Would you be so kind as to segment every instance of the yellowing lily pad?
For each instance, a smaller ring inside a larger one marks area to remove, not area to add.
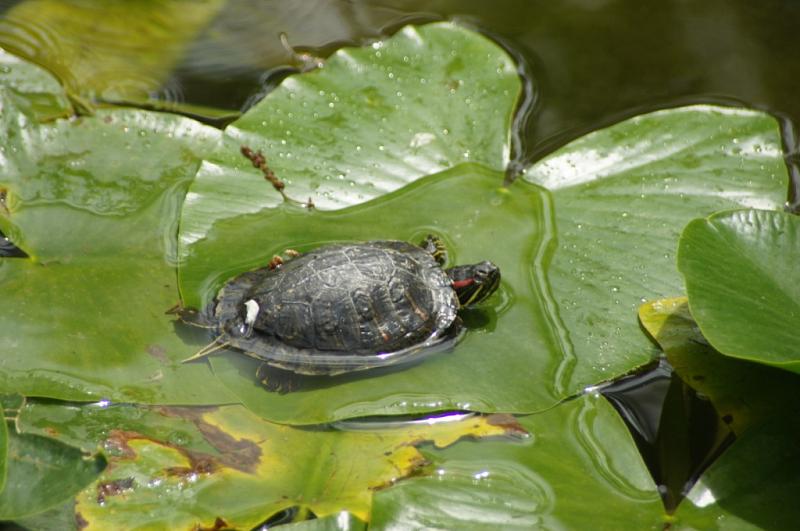
[[[163,410],[166,415],[191,421],[216,452],[209,454],[187,450],[173,443],[130,431],[112,431],[104,444],[109,461],[108,471],[78,496],[76,511],[88,530],[97,529],[142,527],[182,529],[224,527],[251,528],[284,509],[296,506],[322,517],[346,511],[363,520],[368,520],[373,490],[384,487],[419,470],[426,462],[415,446],[427,442],[439,447],[448,445],[465,436],[477,437],[496,436],[523,433],[512,417],[493,416],[468,418],[451,422],[414,424],[399,428],[344,432],[304,430],[267,423],[238,405],[209,410],[182,408]]]

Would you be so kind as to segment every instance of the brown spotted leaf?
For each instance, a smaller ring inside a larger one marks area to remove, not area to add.
[[[299,429],[266,422],[238,405],[215,409],[179,408],[162,409],[158,413],[172,418],[178,423],[191,422],[213,451],[189,449],[174,442],[130,430],[111,430],[104,446],[109,462],[108,471],[78,496],[76,510],[87,523],[86,529],[125,529],[135,527],[183,529],[251,528],[283,510],[299,507],[321,517],[347,511],[366,521],[369,516],[373,491],[419,471],[427,462],[416,446],[423,443],[445,447],[466,436],[479,437],[525,433],[523,428],[510,416],[466,417],[451,422],[390,425],[371,428],[357,427],[346,430]]]

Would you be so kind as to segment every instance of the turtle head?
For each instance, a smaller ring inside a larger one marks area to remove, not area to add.
[[[499,268],[491,262],[486,261],[476,264],[453,267],[446,271],[452,281],[452,286],[456,293],[461,307],[469,306],[481,302],[491,295],[499,286],[501,277]]]

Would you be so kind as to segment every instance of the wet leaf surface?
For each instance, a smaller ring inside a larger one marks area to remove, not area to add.
[[[797,392],[800,387],[800,378],[790,372],[722,355],[709,345],[689,312],[687,297],[680,297],[649,302],[640,308],[640,320],[649,333],[657,340],[674,369],[685,382],[711,401],[725,424],[737,435],[743,434],[747,429],[774,416],[786,414],[785,409],[799,408]]]
[[[67,116],[73,113],[68,99],[61,89],[58,81],[51,74],[32,64],[20,59],[4,50],[0,49],[0,84],[5,90],[4,96],[13,98],[15,104],[21,107],[29,115],[43,121]]]
[[[6,482],[7,474],[8,450],[8,435],[7,424],[4,419],[0,424],[0,495],[1,497]]]
[[[78,522],[76,522],[74,507],[74,498],[60,505],[44,511],[26,517],[14,519],[13,524],[21,527],[27,531],[50,531],[54,529],[61,531],[78,531]],[[9,526],[12,531],[17,531],[17,528]],[[10,522],[2,522],[0,525],[4,524],[8,526]]]
[[[800,516],[800,510],[796,502],[796,494],[800,486],[800,479],[796,472],[800,466],[800,428],[797,424],[797,409],[784,409],[781,415],[750,429],[719,457],[699,479],[675,514],[678,529],[710,529],[777,530],[794,528]]]
[[[433,473],[424,477],[408,479],[376,494],[371,524],[381,529],[661,529],[663,509],[659,496],[627,429],[614,410],[602,397],[584,396],[560,405],[546,412],[518,419],[532,437],[526,444],[510,444],[506,442],[465,442],[443,450],[429,450],[424,453],[432,462]]]
[[[319,429],[300,429],[268,423],[238,405],[218,408],[171,408],[145,413],[140,419],[154,415],[167,416],[181,424],[190,421],[205,441],[215,449],[213,453],[191,450],[176,443],[124,428],[134,408],[115,408],[96,412],[109,426],[118,425],[102,443],[110,466],[99,479],[80,494],[76,510],[89,529],[127,528],[135,526],[177,528],[216,527],[250,528],[282,510],[298,506],[320,517],[338,514],[345,509],[363,521],[368,518],[372,492],[419,470],[426,462],[415,446],[426,443],[439,447],[447,446],[466,436],[477,438],[520,434],[520,428],[510,416],[473,417],[458,421],[431,425],[426,423],[390,429],[343,431]]]
[[[638,116],[579,138],[528,168],[525,179],[543,186],[553,192],[555,229],[558,242],[546,271],[556,306],[552,311],[561,325],[561,343],[566,356],[556,385],[561,393],[571,394],[585,386],[613,378],[653,359],[657,351],[639,327],[635,316],[641,302],[683,293],[683,284],[674,264],[679,233],[691,219],[722,209],[740,207],[779,208],[785,200],[788,177],[783,158],[778,121],[766,114],[750,110],[711,106],[688,106]]]
[[[0,179],[5,199],[0,214],[0,229],[31,257],[0,260],[0,287],[4,295],[0,318],[0,387],[6,392],[73,400],[108,398],[120,401],[172,403],[220,403],[234,400],[205,367],[179,364],[194,348],[176,334],[172,319],[163,313],[178,301],[175,273],[175,227],[180,203],[199,163],[198,155],[219,142],[219,132],[184,118],[140,111],[98,111],[95,116],[38,124],[17,101],[28,96],[0,86],[0,128],[4,137],[4,171]],[[20,75],[36,79],[36,71],[21,62]]]
[[[322,242],[385,239],[419,241],[432,230],[447,241],[452,264],[469,264],[491,258],[502,270],[502,288],[482,306],[461,314],[473,320],[453,351],[437,353],[410,365],[331,377],[301,377],[294,391],[284,394],[267,391],[255,376],[260,363],[235,352],[219,353],[208,357],[216,375],[252,410],[270,420],[295,424],[309,424],[357,416],[457,409],[484,411],[536,411],[552,406],[557,400],[552,388],[553,374],[561,359],[550,331],[536,272],[547,238],[543,218],[546,214],[546,199],[538,188],[520,181],[507,189],[500,186],[502,175],[474,165],[461,167],[423,180],[413,186],[370,203],[334,212],[308,212],[291,206],[218,224],[206,240],[197,243],[191,269],[184,270],[184,294],[191,285],[194,299],[208,300],[226,278],[267,263],[272,255],[288,248],[304,251]],[[236,235],[251,235],[246,241]]]
[[[77,449],[48,438],[25,434],[19,435],[9,429],[6,478],[5,487],[0,494],[0,520],[7,520],[31,515],[58,505],[71,498],[95,479],[105,467],[103,458],[87,458]]]
[[[322,69],[291,76],[225,130],[225,147],[206,158],[191,188],[182,215],[180,233],[182,255],[189,256],[188,266],[191,270],[192,244],[204,238],[215,223],[277,206],[282,199],[240,153],[242,144],[264,154],[271,169],[286,185],[286,193],[301,202],[310,197],[317,208],[328,210],[362,203],[399,188],[419,178],[471,161],[502,172],[509,160],[511,121],[521,84],[513,61],[498,45],[478,34],[451,23],[440,23],[402,29],[392,37],[360,48],[343,48],[329,58]]]
[[[710,344],[722,354],[800,372],[800,354],[797,347],[800,339],[800,218],[784,212],[757,210],[738,210],[718,213],[704,219],[695,220],[687,226],[681,237],[677,263],[685,279],[691,313]]]

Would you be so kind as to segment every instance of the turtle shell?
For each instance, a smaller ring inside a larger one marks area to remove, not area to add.
[[[304,374],[333,374],[388,365],[418,357],[453,334],[459,302],[450,279],[429,252],[410,243],[398,241],[375,241],[325,246],[288,261],[274,271],[264,268],[248,272],[228,282],[219,293],[215,313],[221,329],[233,346],[272,365]],[[251,330],[243,326],[249,300],[258,304]]]

